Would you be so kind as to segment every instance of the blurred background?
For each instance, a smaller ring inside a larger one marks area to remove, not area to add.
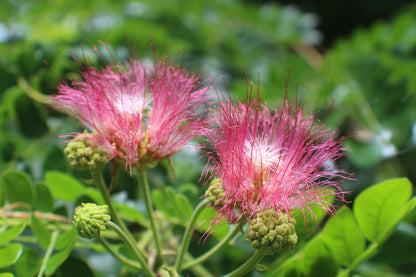
[[[185,67],[203,78],[214,78],[222,90],[226,92],[224,80],[233,98],[245,99],[247,79],[259,85],[262,99],[273,107],[285,94],[285,79],[290,73],[288,91],[289,99],[295,100],[296,96],[302,97],[302,103],[306,110],[315,112],[328,126],[338,130],[340,136],[347,136],[344,146],[350,150],[340,162],[342,166],[355,173],[357,182],[347,181],[344,185],[350,200],[363,189],[387,178],[407,177],[416,185],[416,4],[411,1],[311,1],[294,1],[178,0],[144,0],[140,1],[80,0],[0,0],[0,171],[10,168],[26,171],[35,180],[42,180],[46,172],[51,170],[71,173],[82,179],[85,173],[73,171],[65,160],[61,135],[82,130],[77,121],[53,110],[43,103],[31,99],[39,97],[36,92],[47,95],[58,93],[56,87],[61,81],[78,77],[79,68],[73,57],[81,61],[86,56],[97,66],[127,59],[135,52],[143,59],[152,59],[152,41],[158,56],[169,55],[173,59],[180,52],[178,60]],[[162,163],[150,173],[152,184],[157,187],[167,182],[190,197],[201,196],[201,188],[197,185],[204,162],[188,162],[197,153],[183,152],[173,157],[176,178],[172,178],[167,163]],[[397,246],[395,252],[389,248],[373,260],[389,268],[394,276],[406,276],[416,273],[416,251],[401,251],[399,243],[416,246],[416,235],[410,231],[407,237],[399,236],[389,244]],[[127,197],[134,199],[136,192],[128,176],[121,175],[117,192],[127,191]],[[234,263],[239,263],[237,250],[227,254]],[[100,50],[101,57],[94,52],[94,45]],[[399,251],[401,256],[387,255]]]

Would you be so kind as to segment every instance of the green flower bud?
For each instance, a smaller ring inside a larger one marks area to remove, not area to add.
[[[92,142],[88,140],[88,137],[92,135],[85,132],[77,136],[76,139],[68,143],[64,151],[65,154],[70,161],[70,165],[77,169],[81,170],[88,169],[92,169],[104,166],[107,162],[110,156],[102,149],[92,144]]]
[[[107,205],[98,205],[90,203],[82,203],[82,207],[76,210],[74,217],[74,224],[80,236],[87,238],[92,238],[100,235],[100,232],[106,230],[106,224],[111,220],[111,216],[109,214],[109,209]]]
[[[251,243],[253,248],[266,250],[267,254],[273,254],[283,249],[291,249],[296,245],[298,238],[295,229],[296,220],[292,218],[289,219],[288,214],[281,213],[277,217],[277,212],[271,209],[257,214],[257,216],[250,221],[247,238]]]
[[[205,195],[210,202],[214,203],[214,206],[222,206],[226,203],[224,201],[225,193],[221,180],[217,178],[216,178],[214,179],[213,179],[210,185],[210,186],[206,192]]]

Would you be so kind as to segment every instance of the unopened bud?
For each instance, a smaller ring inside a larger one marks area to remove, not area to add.
[[[208,189],[205,194],[206,198],[215,206],[222,206],[226,203],[224,201],[225,193],[221,180],[217,178],[216,178],[212,180],[212,181],[209,188]]]
[[[82,203],[82,207],[76,210],[74,217],[74,224],[80,236],[87,238],[92,238],[100,235],[100,232],[106,230],[106,224],[111,220],[111,216],[109,214],[109,210],[107,205],[98,205],[90,203]]]
[[[273,254],[283,249],[291,249],[296,245],[298,238],[295,229],[296,220],[281,212],[278,217],[275,210],[271,209],[257,214],[257,216],[250,221],[247,238],[252,243],[252,247],[256,249],[262,249],[266,250],[267,254]]]
[[[104,166],[109,159],[109,155],[102,149],[93,144],[88,138],[92,134],[84,133],[78,135],[75,139],[68,143],[64,151],[66,155],[70,162],[70,165],[77,169],[81,170],[86,169],[92,169]]]

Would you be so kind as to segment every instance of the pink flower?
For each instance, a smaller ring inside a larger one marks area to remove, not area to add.
[[[205,134],[207,123],[202,113],[204,106],[207,102],[207,87],[199,88],[199,76],[192,75],[165,60],[157,60],[155,66],[144,65],[140,60],[131,59],[123,65],[108,65],[102,70],[86,65],[82,73],[83,81],[75,81],[70,85],[64,83],[59,86],[59,94],[54,97],[55,107],[77,118],[82,124],[93,132],[90,140],[110,154],[112,158],[118,158],[125,161],[126,166],[144,166],[149,163],[168,157],[180,151],[191,140],[201,134]]]
[[[320,124],[313,114],[308,114],[303,111],[299,102],[293,104],[288,102],[287,97],[277,108],[269,110],[267,106],[261,103],[259,97],[254,99],[250,96],[246,103],[238,102],[234,105],[229,100],[220,104],[217,121],[217,130],[208,136],[213,148],[208,154],[211,165],[207,165],[206,174],[212,173],[214,178],[222,185],[221,201],[212,204],[217,211],[231,223],[235,223],[241,219],[250,219],[260,212],[273,209],[279,214],[281,212],[290,214],[292,210],[297,209],[304,213],[317,206],[330,211],[334,208],[326,201],[326,196],[334,195],[341,199],[343,195],[340,182],[350,175],[343,170],[335,167],[334,162],[343,155],[341,144],[342,139],[335,139],[336,133]]]

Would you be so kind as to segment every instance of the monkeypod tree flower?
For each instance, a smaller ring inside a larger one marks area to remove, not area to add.
[[[274,109],[269,109],[266,105],[261,103],[258,94],[256,98],[251,96],[246,101],[233,104],[230,99],[220,103],[216,120],[216,130],[208,137],[213,148],[206,152],[210,161],[206,169],[206,174],[212,175],[214,188],[208,188],[206,195],[209,199],[216,199],[210,203],[219,213],[219,217],[225,217],[231,224],[244,220],[251,222],[251,241],[256,241],[253,245],[260,246],[265,244],[263,237],[269,238],[276,235],[268,235],[262,228],[261,233],[255,235],[256,228],[260,226],[257,220],[262,213],[275,215],[278,222],[280,217],[285,219],[285,224],[290,224],[290,243],[296,242],[291,227],[293,223],[290,219],[293,210],[300,210],[305,215],[312,212],[312,208],[317,206],[332,212],[333,208],[327,201],[329,194],[343,199],[341,184],[342,179],[349,178],[349,174],[335,166],[335,161],[342,156],[342,139],[336,139],[336,133],[322,125],[313,114],[304,112],[298,101],[290,103],[287,98]],[[285,248],[286,240],[281,240],[278,247]],[[268,229],[273,230],[279,222]]]
[[[110,158],[116,158],[125,162],[126,167],[145,167],[182,150],[183,146],[195,137],[206,132],[207,121],[203,107],[207,102],[207,87],[200,87],[200,78],[169,62],[166,58],[156,60],[154,65],[150,66],[143,63],[138,59],[131,59],[123,64],[108,65],[101,70],[89,65],[83,66],[82,81],[74,81],[70,84],[63,83],[58,88],[60,93],[54,97],[54,107],[63,111],[77,118],[92,133],[87,137],[91,143],[108,153]],[[74,140],[78,139],[75,133]]]

